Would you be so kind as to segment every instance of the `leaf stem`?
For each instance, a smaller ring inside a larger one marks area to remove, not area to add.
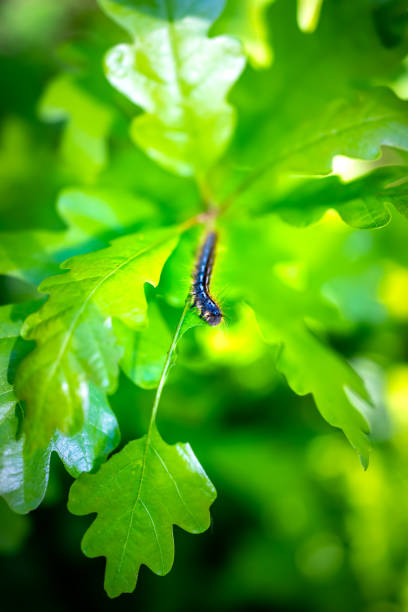
[[[231,192],[221,203],[220,207],[221,211],[221,214],[225,213],[236,200],[271,168],[269,163],[268,166],[263,166],[253,171],[238,185],[236,189]]]
[[[190,305],[190,296],[188,296],[182,313],[172,340],[161,375],[159,383],[154,400],[147,435],[147,439],[149,439],[156,416],[162,393],[172,358],[174,352],[180,335],[181,328]]]
[[[251,171],[247,176],[220,204],[220,214],[224,214],[235,202],[238,198],[255,184],[260,179],[266,174],[270,172],[278,165],[293,155],[301,151],[300,147],[288,153],[283,154],[272,159],[263,165]]]
[[[207,179],[203,177],[196,175],[196,181],[206,213],[218,214],[219,209],[219,204],[217,203]]]

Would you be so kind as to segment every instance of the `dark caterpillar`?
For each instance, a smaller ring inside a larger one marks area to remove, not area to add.
[[[194,275],[192,290],[193,304],[199,311],[199,316],[211,326],[217,326],[222,320],[223,316],[221,310],[209,294],[209,287],[213,266],[217,236],[215,232],[210,232],[206,238],[198,258]]]

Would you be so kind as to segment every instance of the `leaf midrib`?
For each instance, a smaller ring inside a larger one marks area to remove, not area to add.
[[[91,299],[104,283],[124,267],[143,254],[160,246],[171,239],[169,235],[166,239],[158,241],[147,247],[141,249],[135,254],[129,257],[118,265],[101,279],[92,289],[87,296],[74,316],[68,329],[56,358],[42,387],[42,392],[39,401],[40,406],[43,402],[50,383],[59,367],[63,356],[74,332],[76,326],[80,318],[84,312]]]
[[[395,113],[376,116],[364,119],[337,130],[335,129],[324,132],[324,130],[318,138],[312,139],[293,149],[272,158],[259,168],[252,170],[233,193],[228,196],[221,205],[225,211],[234,201],[240,197],[259,180],[275,168],[292,157],[301,153],[309,148],[317,145],[323,141],[337,135],[342,135],[366,124],[373,123],[378,123],[389,120],[399,121],[401,117],[400,113]],[[405,149],[408,150],[408,145]]]
[[[173,12],[171,8],[170,0],[164,0],[168,23],[168,40],[171,53],[171,57],[173,62],[173,67],[178,94],[188,133],[191,140],[199,142],[199,132],[198,134],[196,123],[193,119],[193,114],[189,103],[188,102],[188,93],[186,89],[184,81],[180,78],[180,68],[181,62],[178,50],[178,44],[176,39],[175,26],[173,16]]]

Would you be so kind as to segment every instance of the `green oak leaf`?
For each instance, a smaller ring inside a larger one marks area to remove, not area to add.
[[[191,288],[192,280],[200,245],[204,238],[204,232],[202,227],[197,226],[190,229],[182,235],[177,246],[165,264],[159,284],[157,288],[157,295],[162,298],[170,305],[176,307],[183,307],[187,295]]]
[[[402,214],[408,218],[408,198],[407,167],[392,166],[380,168],[364,176],[348,182],[343,182],[338,176],[331,176],[323,178],[315,178],[304,182],[283,197],[262,205],[256,209],[256,213],[276,212],[287,222],[299,226],[304,226],[316,221],[329,209],[335,209],[346,223],[357,229],[373,229],[385,226],[391,219],[391,204]]]
[[[282,316],[270,316],[266,318],[261,306],[254,301],[254,305],[263,335],[267,342],[277,347],[275,360],[277,369],[284,374],[290,387],[299,395],[312,394],[317,407],[325,420],[333,426],[341,428],[353,447],[358,451],[363,466],[367,468],[370,448],[369,438],[371,414],[374,410],[370,398],[362,380],[352,367],[321,341],[300,321],[288,321]]]
[[[358,92],[348,100],[338,100],[327,106],[324,113],[313,116],[294,131],[291,142],[287,143],[281,154],[281,159],[276,157],[276,164],[292,171],[310,174],[325,174],[331,172],[333,159],[337,154],[355,158],[373,160],[380,156],[380,146],[388,146],[408,150],[408,103],[397,98],[391,91],[384,88],[376,88],[369,91]],[[271,164],[275,163],[272,159]]]
[[[69,473],[74,477],[99,465],[117,445],[119,441],[119,431],[117,422],[103,394],[93,385],[90,391],[89,402],[84,402],[85,423],[82,429],[73,436],[66,436],[58,432],[33,452],[29,452],[25,444],[25,437],[21,430],[22,410],[16,410],[17,401],[12,384],[17,366],[31,347],[31,343],[24,342],[19,336],[24,318],[37,307],[38,303],[24,303],[0,307],[0,493],[15,512],[24,513],[31,511],[41,503],[46,491],[49,476],[51,452],[55,451],[60,457]]]
[[[49,278],[40,285],[39,290],[50,295],[39,311],[30,316],[25,322],[22,331],[23,337],[36,341],[36,346],[19,367],[15,383],[16,393],[26,406],[24,428],[29,448],[36,448],[48,441],[55,431],[72,434],[79,430],[84,421],[83,404],[88,401],[91,384],[104,393],[111,393],[115,390],[118,374],[118,363],[122,353],[113,331],[112,318],[117,318],[134,329],[144,322],[147,307],[143,283],[158,284],[163,265],[175,247],[183,225],[124,236],[113,241],[110,247],[68,260],[62,266],[70,272]]]
[[[342,155],[369,160],[380,158],[382,147],[387,146],[406,151],[408,144],[407,102],[398,98],[386,87],[377,86],[390,83],[390,75],[397,74],[408,51],[408,39],[405,35],[396,45],[384,46],[374,20],[375,6],[370,2],[338,2],[331,0],[325,2],[318,28],[312,33],[305,34],[296,27],[293,3],[282,0],[276,0],[267,15],[275,50],[275,61],[269,69],[261,72],[248,68],[233,91],[233,101],[240,111],[240,119],[230,149],[230,159],[225,161],[213,177],[213,189],[230,203],[239,197],[242,205],[252,206],[255,202],[265,202],[273,198],[294,174],[317,175],[331,173],[333,156]]]
[[[308,321],[322,322],[331,317],[331,310],[321,296],[305,289],[297,289],[283,282],[276,272],[276,254],[274,244],[277,227],[272,217],[267,224],[264,220],[231,225],[224,230],[225,254],[220,263],[220,282],[229,282],[234,286],[237,298],[247,301],[254,310],[263,336],[266,342],[276,347],[275,354],[277,368],[284,374],[293,390],[300,395],[311,393],[322,416],[331,424],[342,429],[352,445],[358,452],[364,466],[368,465],[370,420],[374,408],[363,382],[356,372],[328,346],[318,339],[307,326]]]
[[[135,384],[145,389],[152,389],[158,386],[171,342],[171,336],[167,320],[173,313],[169,313],[160,299],[154,296],[149,301],[147,316],[147,326],[135,331],[119,321],[115,321],[114,330],[119,343],[123,350],[123,355],[120,361],[120,367]],[[184,317],[177,344],[185,333],[195,327],[208,325],[199,317],[195,308],[192,305]],[[171,365],[174,365],[176,357],[176,346],[173,353]],[[185,295],[188,295],[188,290]]]
[[[243,69],[245,61],[238,40],[225,36],[209,39],[206,35],[210,26],[222,10],[224,2],[206,1],[187,3],[182,0],[160,0],[154,3],[147,1],[138,2],[114,0],[98,0],[105,13],[129,32],[133,40],[132,44],[122,44],[111,49],[106,58],[106,74],[112,85],[145,111],[133,120],[131,128],[132,139],[153,159],[167,168],[182,175],[196,175],[200,178],[223,152],[233,132],[235,121],[235,112],[225,99],[229,90]]]
[[[153,299],[149,302],[147,313],[147,322],[146,327],[136,331],[119,321],[115,322],[115,333],[119,343],[123,350],[123,355],[120,362],[121,368],[134,383],[143,388],[148,389],[157,387],[165,362],[167,353],[171,344],[171,334],[166,319],[164,318],[157,300]]]
[[[147,435],[140,439],[131,442],[121,451],[110,458],[95,475],[82,475],[71,487],[68,506],[72,513],[81,515],[97,512],[97,517],[84,536],[82,543],[83,552],[89,557],[106,556],[105,589],[110,597],[115,597],[124,592],[132,592],[135,587],[140,565],[145,564],[158,575],[164,575],[170,571],[174,557],[173,524],[191,533],[201,533],[210,526],[209,508],[216,497],[216,492],[194,454],[189,444],[168,445],[163,441],[154,425]]]
[[[36,285],[47,277],[59,272],[60,264],[69,257],[107,246],[111,239],[139,228],[148,224],[157,210],[150,200],[115,189],[87,188],[75,189],[71,188],[62,191],[58,198],[56,206],[60,216],[67,226],[66,230],[58,231],[30,230],[0,233],[0,273],[12,276]]]
[[[225,9],[216,24],[214,30],[216,34],[225,32],[238,38],[242,42],[249,60],[254,67],[268,67],[273,63],[274,55],[270,30],[267,23],[271,18],[268,12],[270,6],[276,0],[227,0]],[[300,28],[306,32],[311,32],[316,29],[318,22],[321,8],[322,0],[298,0],[297,22]]]
[[[120,344],[123,348],[123,355],[120,362],[121,368],[134,383],[143,388],[157,388],[171,341],[169,322],[175,313],[175,309],[183,307],[191,289],[192,279],[192,273],[200,244],[203,239],[203,231],[201,227],[193,227],[182,235],[176,247],[164,265],[159,284],[155,290],[149,292],[148,300],[147,325],[139,330],[133,330],[119,321],[115,321],[115,333]],[[184,318],[180,334],[178,340],[191,328],[207,324],[199,317],[195,308],[191,308]],[[173,354],[172,365],[174,362],[176,353]]]
[[[117,421],[106,400],[104,394],[94,387],[90,385],[89,400],[83,403],[84,423],[80,430],[72,436],[56,433],[36,449],[30,450],[25,443],[25,435],[19,435],[19,419],[13,415],[0,428],[0,493],[15,512],[24,513],[34,510],[42,501],[46,492],[49,478],[51,453],[56,451],[70,475],[77,478],[82,472],[87,472],[100,465],[119,442],[120,436]],[[42,427],[40,422],[38,428]]]
[[[275,0],[227,0],[225,9],[216,24],[214,29],[216,34],[225,32],[238,38],[243,43],[244,49],[250,62],[256,67],[267,67],[273,62],[273,51],[267,25],[267,17],[266,13],[267,9]]]
[[[40,117],[49,122],[67,120],[67,125],[64,131],[61,144],[61,150],[63,158],[77,176],[91,182],[107,162],[107,139],[114,117],[115,110],[83,89],[79,85],[71,75],[64,74],[54,79],[48,86],[44,93],[40,103]]]

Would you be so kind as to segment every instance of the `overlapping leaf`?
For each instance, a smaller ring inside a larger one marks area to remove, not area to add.
[[[36,448],[47,442],[56,430],[73,433],[82,426],[84,416],[82,407],[89,399],[92,386],[96,386],[102,393],[110,393],[115,389],[118,373],[118,362],[122,352],[117,343],[112,327],[112,318],[117,318],[134,329],[144,321],[146,310],[146,301],[144,293],[144,283],[158,284],[163,264],[174,248],[182,226],[130,235],[114,240],[109,248],[73,258],[63,265],[69,272],[48,279],[40,285],[40,291],[51,295],[40,310],[29,317],[25,323],[22,332],[25,338],[37,341],[36,347],[21,364],[16,377],[16,388],[19,398],[25,401],[27,411],[24,426],[29,448]]]
[[[62,154],[69,167],[73,170],[74,174],[82,178],[86,181],[92,180],[106,163],[107,159],[107,139],[114,117],[114,110],[103,101],[99,100],[80,88],[73,78],[67,75],[62,75],[50,83],[41,101],[40,112],[43,119],[51,122],[67,120],[67,125],[64,132],[61,144]]]
[[[389,89],[377,87],[378,83],[386,83],[392,74],[397,72],[408,49],[408,39],[402,36],[396,45],[384,46],[374,20],[374,8],[371,3],[357,3],[349,1],[340,4],[329,0],[325,2],[321,22],[313,34],[301,34],[294,23],[293,4],[281,0],[274,3],[270,12],[270,25],[276,53],[276,60],[270,70],[258,74],[248,69],[235,91],[234,101],[240,109],[240,121],[231,151],[236,167],[234,182],[243,185],[235,194],[248,204],[266,201],[277,194],[287,174],[326,174],[331,171],[333,157],[339,154],[373,161],[381,155],[381,147],[386,145],[405,150],[408,146],[407,102],[400,100]],[[232,173],[220,171],[220,190],[224,192]]]
[[[85,535],[82,544],[83,552],[90,557],[106,556],[105,588],[110,598],[134,590],[140,565],[144,564],[157,574],[164,575],[171,569],[174,557],[173,525],[177,525],[191,533],[200,533],[206,530],[210,523],[209,508],[216,496],[215,490],[188,444],[166,445],[154,426],[145,437],[130,443],[119,453],[115,455],[94,475],[82,476],[71,488],[68,508],[75,514],[87,514],[97,512],[98,516]]]
[[[183,307],[190,293],[192,278],[198,246],[203,235],[202,228],[194,227],[182,235],[177,246],[164,265],[159,285],[155,291],[149,292],[148,299],[147,325],[139,330],[133,330],[129,326],[115,322],[115,333],[120,344],[123,348],[123,355],[120,362],[121,368],[132,381],[143,388],[154,388],[158,385],[163,367],[171,342],[169,323],[179,313],[178,309]],[[178,341],[190,328],[206,324],[199,317],[196,309],[191,307],[184,318]],[[176,351],[173,355],[173,363],[175,358]],[[174,327],[178,324],[174,319]],[[167,305],[175,307],[176,311]]]
[[[408,217],[408,169],[403,166],[392,166],[378,169],[360,178],[344,183],[338,177],[334,176],[306,181],[283,197],[263,205],[255,212],[277,212],[289,223],[302,226],[318,220],[328,208],[333,208],[338,212],[344,221],[354,228],[363,229],[373,229],[381,227],[387,224],[391,217],[391,204],[404,216]]]
[[[60,194],[56,205],[59,215],[67,225],[67,229],[62,231],[28,230],[16,232],[2,232],[0,236],[0,273],[16,277],[36,285],[48,276],[58,273],[60,264],[70,256],[107,246],[110,240],[127,232],[136,230],[150,221],[155,211],[154,205],[148,199],[118,190],[84,188],[80,189],[66,189]]]
[[[333,157],[341,154],[349,157],[372,160],[380,155],[380,147],[385,145],[408,150],[408,103],[400,100],[389,90],[380,88],[365,92],[359,92],[348,101],[341,100],[328,106],[323,114],[313,116],[295,130],[289,147],[285,146],[282,152],[282,159],[276,159],[276,163],[296,172],[311,174],[326,174],[331,171]]]
[[[134,383],[143,388],[154,388],[158,385],[165,361],[171,342],[171,334],[167,323],[160,309],[160,305],[157,300],[151,299],[147,313],[148,322],[146,327],[138,331],[134,330],[120,322],[115,323],[115,333],[119,343],[123,350],[123,355],[120,363],[121,367],[126,374]]]
[[[227,0],[225,9],[215,26],[215,33],[220,32],[235,36],[242,42],[246,53],[251,63],[257,67],[265,67],[271,64],[273,60],[273,49],[268,31],[266,14],[268,6],[274,2],[274,0]]]
[[[305,322],[308,318],[317,321],[322,321],[331,316],[329,306],[324,303],[320,296],[303,290],[297,290],[284,283],[274,271],[274,239],[273,220],[268,224],[246,224],[242,227],[230,228],[227,235],[227,253],[222,263],[221,275],[233,283],[238,295],[247,301],[254,309],[265,340],[276,347],[276,361],[278,369],[283,372],[294,391],[301,395],[312,393],[319,411],[329,423],[343,430],[351,443],[359,452],[363,465],[367,465],[370,444],[368,439],[370,416],[372,409],[370,399],[362,381],[347,363],[309,331]]]
[[[201,176],[223,152],[234,128],[234,111],[225,99],[228,91],[243,70],[244,60],[238,40],[223,36],[211,39],[206,36],[209,27],[221,12],[224,2],[209,2],[203,1],[188,3],[178,0],[160,0],[153,4],[147,1],[134,3],[115,0],[99,0],[102,9],[130,33],[133,39],[132,44],[122,44],[112,49],[107,55],[106,62],[107,77],[113,85],[144,110],[145,114],[134,119],[131,131],[133,139],[147,154],[164,166],[180,174]]]
[[[73,476],[77,476],[82,472],[90,470],[104,460],[108,453],[115,448],[119,440],[119,432],[116,420],[102,393],[92,386],[89,400],[83,403],[85,418],[85,424],[77,434],[71,437],[57,433],[30,454],[25,445],[25,437],[21,430],[22,410],[16,411],[17,399],[14,394],[12,384],[17,366],[31,347],[31,343],[25,343],[19,336],[24,318],[39,305],[34,303],[25,303],[20,305],[4,306],[0,308],[0,449],[0,493],[15,511],[25,513],[37,507],[44,497],[48,482],[51,452],[57,452],[67,469]]]
[[[227,0],[225,9],[215,27],[215,32],[225,32],[230,35],[236,36],[243,43],[245,51],[251,63],[256,67],[267,67],[272,64],[274,56],[272,36],[269,27],[269,22],[272,18],[268,12],[269,7],[276,0]],[[318,23],[321,8],[322,0],[298,0],[297,17],[298,25],[303,31],[310,32],[314,31]]]

